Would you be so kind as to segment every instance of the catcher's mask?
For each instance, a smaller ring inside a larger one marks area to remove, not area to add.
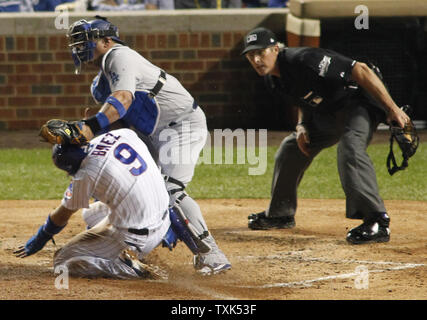
[[[57,144],[52,147],[52,159],[56,167],[67,172],[70,175],[74,175],[78,171],[83,160],[87,155],[86,149],[79,146],[70,144],[66,145],[61,145]]]
[[[96,40],[101,39],[105,37],[109,37],[117,43],[124,44],[119,38],[119,32],[117,27],[115,26],[105,18],[96,15],[95,20],[87,21],[83,19],[75,22],[70,26],[67,35],[74,63],[76,67],[76,74],[80,73],[81,68],[81,64],[93,60],[94,56],[94,50],[96,46]]]
[[[408,167],[408,162],[409,158],[415,154],[419,144],[419,137],[416,130],[414,123],[410,120],[403,129],[396,125],[392,123],[390,126],[390,130],[391,134],[390,139],[390,148],[389,153],[387,157],[387,168],[390,175],[392,175],[398,171],[403,170]],[[398,166],[393,151],[393,143],[395,139],[397,143],[402,152],[402,165]],[[400,108],[409,115],[412,113],[411,107],[408,105],[406,105]]]

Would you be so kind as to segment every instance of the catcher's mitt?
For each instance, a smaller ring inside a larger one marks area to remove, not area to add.
[[[88,139],[83,135],[82,130],[83,122],[77,121],[69,121],[57,119],[52,119],[42,126],[39,135],[45,140],[53,144],[67,144],[84,145],[88,143]]]
[[[419,141],[419,137],[416,130],[414,123],[410,120],[403,129],[398,126],[394,125],[390,125],[390,130],[391,134],[390,139],[390,150],[387,159],[387,166],[389,174],[392,175],[400,170],[404,170],[408,165],[408,159],[414,155],[418,147]],[[398,166],[395,159],[393,151],[393,143],[395,139],[402,152],[402,158],[403,158],[401,166]],[[409,105],[402,106],[403,111],[409,115],[411,109]]]

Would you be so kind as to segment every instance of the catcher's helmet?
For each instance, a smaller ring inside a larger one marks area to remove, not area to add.
[[[65,145],[55,144],[52,149],[52,159],[56,167],[67,172],[68,174],[73,175],[79,170],[82,160],[87,156],[87,152],[82,148],[76,145],[69,144]]]
[[[119,38],[119,32],[117,27],[115,26],[105,18],[96,15],[95,20],[87,21],[83,19],[75,22],[70,26],[67,35],[74,63],[76,67],[76,73],[80,73],[81,64],[92,60],[94,55],[94,50],[96,46],[95,40],[110,36],[117,43],[124,44]]]

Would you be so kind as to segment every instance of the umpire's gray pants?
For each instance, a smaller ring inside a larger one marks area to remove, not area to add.
[[[309,129],[310,143],[310,157],[305,156],[298,148],[295,131],[283,140],[275,156],[275,166],[273,175],[271,201],[265,215],[271,217],[294,216],[297,208],[297,188],[305,172],[317,154],[322,150],[333,145],[338,142],[337,155],[338,170],[341,183],[346,196],[346,217],[352,219],[362,219],[370,217],[373,213],[386,211],[383,201],[380,197],[374,168],[366,150],[378,123],[379,112],[372,107],[357,101],[353,101],[339,111],[331,114],[314,113]]]

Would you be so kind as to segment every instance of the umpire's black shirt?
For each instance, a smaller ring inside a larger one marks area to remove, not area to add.
[[[279,67],[281,78],[269,75],[265,77],[268,87],[270,87],[274,93],[290,97],[293,103],[301,107],[313,107],[320,112],[333,112],[344,106],[347,99],[355,95],[356,92],[361,92],[358,88],[357,84],[351,80],[352,69],[357,61],[344,56],[331,50],[319,48],[300,47],[296,48],[285,48],[279,52],[277,60]]]

